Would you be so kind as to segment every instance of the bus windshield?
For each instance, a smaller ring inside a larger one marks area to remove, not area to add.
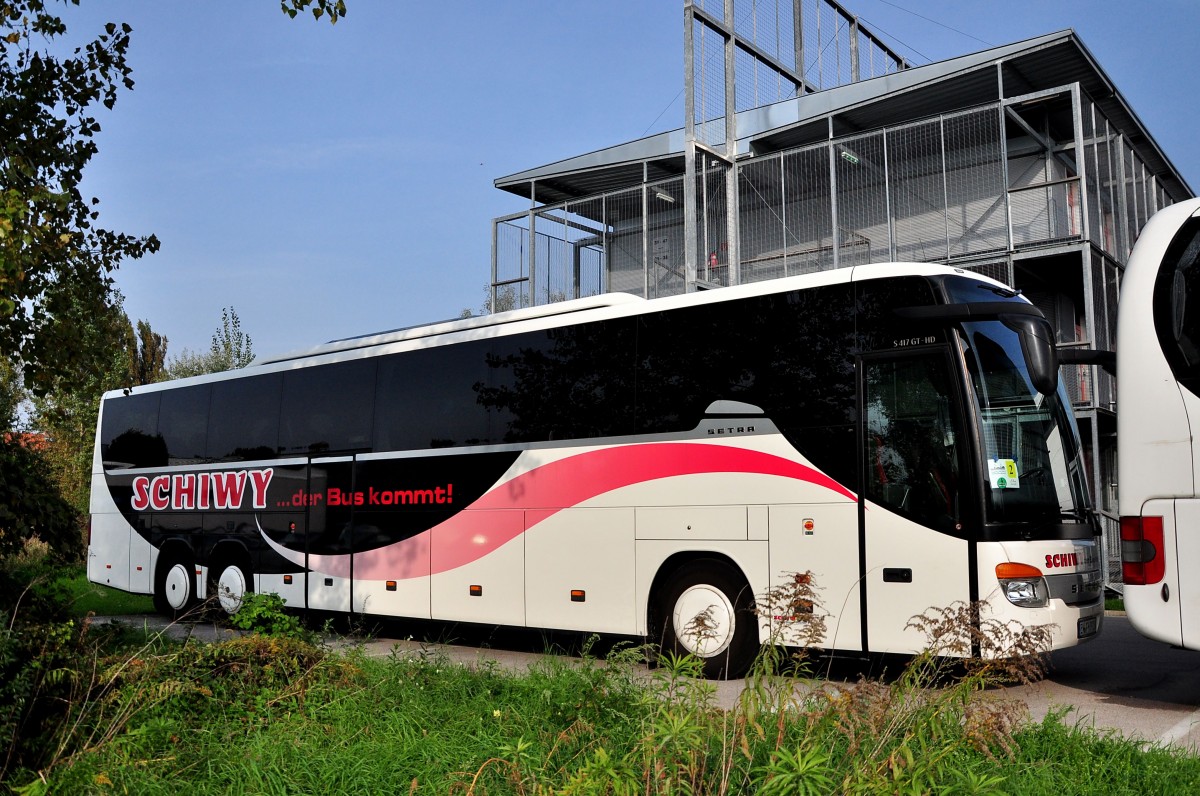
[[[982,448],[986,518],[987,524],[1036,523],[1040,524],[1087,523],[1087,498],[1078,434],[1062,386],[1052,395],[1043,395],[1034,387],[1022,354],[1018,335],[999,321],[963,323],[968,346],[967,360],[979,417]]]

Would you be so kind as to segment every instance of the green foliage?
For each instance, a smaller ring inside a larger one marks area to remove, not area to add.
[[[138,258],[159,249],[158,239],[113,232],[98,225],[97,198],[86,199],[80,190],[85,167],[97,150],[94,138],[101,128],[93,114],[99,104],[112,109],[120,89],[134,86],[126,59],[132,29],[112,22],[93,40],[64,57],[57,54],[54,42],[66,33],[66,23],[41,0],[5,0],[0,9],[0,143],[0,348],[21,365],[25,383],[35,394],[44,395],[59,382],[93,372],[99,351],[78,338],[97,310],[109,304],[113,272],[124,258]],[[75,311],[83,309],[82,326]]]
[[[137,324],[136,342],[131,351],[133,377],[131,381],[131,385],[144,385],[166,380],[166,354],[168,341],[166,337],[153,331],[147,321],[139,320]]]
[[[253,361],[252,338],[241,330],[239,317],[234,307],[222,308],[222,324],[213,334],[209,351],[202,354],[185,349],[168,366],[169,378],[176,379],[245,367]]]
[[[547,659],[519,672],[482,659],[472,667],[452,663],[436,649],[394,650],[389,658],[367,658],[362,647],[336,652],[296,637],[251,635],[213,644],[168,645],[152,639],[132,647],[128,636],[108,639],[105,653],[74,625],[47,618],[30,633],[0,635],[0,730],[9,732],[9,761],[0,780],[36,792],[173,792],[185,777],[192,792],[347,792],[637,794],[909,794],[1193,792],[1200,786],[1200,757],[1063,724],[1064,710],[1032,725],[993,685],[1012,674],[998,667],[950,666],[933,652],[961,636],[954,622],[978,617],[978,607],[929,611],[913,624],[942,633],[894,679],[833,683],[783,676],[797,668],[795,656],[764,650],[735,709],[718,710],[701,662],[688,656],[661,656],[648,679],[638,665],[646,649],[619,647],[606,661]],[[759,604],[813,608],[807,626],[820,624],[812,577],[803,575]],[[250,594],[242,610],[268,624],[282,616],[279,598]],[[54,589],[35,584],[24,603],[34,614],[55,603]],[[1004,645],[1013,639],[1003,626],[996,626]]]
[[[253,592],[243,596],[242,604],[236,613],[228,618],[233,627],[270,637],[303,640],[311,640],[313,634],[305,628],[298,617],[286,611],[283,599],[275,593]]]
[[[854,685],[796,681],[772,703],[746,703],[729,712],[713,708],[710,683],[692,679],[697,664],[684,658],[669,659],[648,679],[633,666],[634,650],[622,650],[607,661],[549,659],[517,673],[484,661],[468,668],[426,648],[368,659],[359,648],[337,653],[290,639],[249,636],[220,644],[131,650],[98,659],[98,677],[87,693],[76,689],[77,729],[44,775],[50,792],[172,793],[184,779],[193,793],[323,792],[508,793],[516,794],[941,793],[951,794],[1193,792],[1200,783],[1200,758],[1063,725],[1061,713],[1019,730],[1010,751],[988,755],[965,738],[966,712],[979,693],[925,684],[925,673],[895,684]],[[9,779],[17,786],[34,780],[28,770]]]
[[[0,356],[0,432],[9,431],[19,431],[21,410],[28,400],[28,395],[22,384],[19,370],[13,362],[7,358]]]
[[[778,795],[783,796],[815,796],[832,792],[835,773],[829,755],[821,748],[801,748],[791,749],[782,747],[771,752],[767,763],[757,769],[761,784],[758,792],[764,796]]]
[[[346,16],[347,11],[344,0],[281,0],[281,10],[290,17],[295,18],[298,13],[307,9],[311,12],[316,20],[320,20],[322,16],[326,17],[331,24],[335,24],[341,18]]]
[[[21,552],[29,540],[36,539],[47,545],[54,559],[60,561],[78,560],[82,552],[83,544],[78,516],[74,508],[61,497],[48,462],[24,438],[0,434],[0,558],[9,557]]]
[[[219,370],[227,370],[241,368],[250,364],[254,358],[251,338],[241,331],[240,320],[233,306],[222,309],[222,324],[213,335],[210,348],[210,354]]]
[[[90,478],[99,401],[104,391],[128,385],[132,382],[133,364],[130,351],[137,351],[133,328],[121,307],[119,294],[113,293],[113,304],[95,307],[89,319],[81,305],[74,306],[68,314],[78,322],[77,336],[83,346],[97,352],[88,368],[81,368],[68,378],[57,379],[53,390],[34,397],[32,423],[45,437],[45,446],[41,452],[50,466],[55,487],[80,516],[86,515],[89,507]]]
[[[79,564],[62,570],[55,577],[54,583],[65,592],[66,608],[69,617],[84,619],[89,615],[102,616],[119,616],[154,613],[153,600],[149,595],[132,594],[89,581],[84,567]]]
[[[21,552],[0,557],[0,750],[0,781],[4,781],[6,772],[22,768],[37,769],[54,759],[61,729],[73,702],[87,686],[93,652],[84,625],[67,618],[69,597],[53,559],[45,546],[28,545]]]

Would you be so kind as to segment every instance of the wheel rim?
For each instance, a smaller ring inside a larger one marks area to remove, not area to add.
[[[218,599],[223,610],[229,614],[235,614],[240,608],[247,590],[247,583],[244,573],[239,566],[228,566],[221,573],[217,583],[217,591]]]
[[[736,628],[736,619],[733,606],[722,590],[707,584],[697,584],[686,589],[677,599],[673,611],[673,626],[678,643],[688,652],[702,658],[710,658],[720,654],[730,647]]]
[[[178,611],[186,607],[190,599],[191,588],[189,568],[181,563],[176,563],[168,571],[165,580],[165,598],[168,605],[173,609]]]

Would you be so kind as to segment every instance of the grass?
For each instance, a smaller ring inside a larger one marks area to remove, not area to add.
[[[713,709],[709,683],[693,679],[695,661],[669,660],[647,680],[620,651],[611,661],[553,659],[519,674],[490,665],[467,669],[433,653],[370,659],[355,650],[338,654],[296,640],[249,637],[219,644],[151,648],[129,660],[95,704],[86,744],[47,773],[49,792],[174,794],[184,780],[190,793],[343,793],[356,792],[494,794],[723,793],[959,793],[1086,794],[1195,792],[1200,786],[1200,760],[1169,749],[1141,745],[1065,722],[1061,713],[1034,724],[1004,726],[981,707],[998,700],[957,684],[930,689],[920,673],[933,673],[927,658],[893,684],[805,685],[760,672],[736,710]]]
[[[88,581],[86,571],[81,567],[71,567],[57,578],[57,584],[67,591],[70,616],[81,618],[91,613],[100,616],[143,614],[155,613],[151,596],[131,594]]]
[[[161,636],[115,636],[86,659],[62,667],[55,683],[68,683],[65,718],[46,737],[40,771],[12,768],[6,783],[25,792],[175,794],[184,781],[189,793],[670,794],[966,793],[1079,794],[1200,792],[1200,759],[1177,750],[1131,741],[1065,721],[1066,710],[1030,724],[1023,703],[1005,698],[1003,682],[1026,681],[1041,673],[1040,630],[990,622],[976,606],[960,605],[914,617],[909,625],[926,631],[931,647],[890,680],[833,681],[810,678],[805,657],[765,646],[734,709],[720,710],[695,658],[666,656],[647,675],[641,648],[620,647],[604,660],[548,658],[526,671],[512,672],[490,663],[464,667],[431,650],[370,659],[360,648],[333,649],[314,643],[312,634],[287,623],[262,622],[278,635],[250,635],[212,644],[172,642]],[[818,634],[822,619],[808,576],[801,576],[794,594],[768,594],[769,601],[812,609],[788,614]],[[945,653],[982,644],[997,657],[946,664]],[[256,614],[264,621],[277,608],[261,600]]]

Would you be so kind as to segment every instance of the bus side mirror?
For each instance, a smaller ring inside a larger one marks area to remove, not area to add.
[[[999,319],[1004,325],[1018,334],[1025,363],[1034,387],[1043,395],[1051,395],[1056,392],[1058,384],[1058,359],[1054,332],[1050,323],[1044,318],[1025,314],[1001,315]]]

